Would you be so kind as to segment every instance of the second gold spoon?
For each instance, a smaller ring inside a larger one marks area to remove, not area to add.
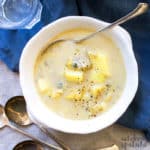
[[[19,129],[11,124],[10,123],[5,113],[3,106],[0,105],[0,129],[5,128],[3,127],[7,126],[20,133],[32,139],[37,142],[50,148],[56,150],[62,150],[62,148],[60,148],[54,145],[47,143],[42,140],[39,139],[20,129]]]

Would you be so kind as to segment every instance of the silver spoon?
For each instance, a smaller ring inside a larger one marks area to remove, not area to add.
[[[25,141],[21,142],[14,147],[13,150],[44,150],[44,148],[40,145],[36,143],[38,142],[32,141]]]
[[[27,133],[24,131],[19,129],[11,124],[10,123],[5,113],[3,106],[0,105],[0,129],[1,129],[7,126],[16,131],[30,138],[39,143],[55,150],[61,150],[63,149],[56,146],[45,142],[45,141],[38,139],[37,138],[33,136],[28,133]]]
[[[103,32],[116,26],[128,21],[129,20],[130,20],[135,17],[140,15],[147,11],[149,8],[149,7],[148,3],[139,3],[137,7],[132,11],[125,16],[119,19],[107,26],[101,29],[101,28],[95,32],[90,34],[89,35],[84,37],[80,39],[60,39],[53,41],[49,44],[47,45],[46,49],[55,44],[62,42],[69,41],[75,43],[80,43],[92,37],[101,32]]]
[[[33,123],[29,117],[26,109],[26,104],[25,100],[23,96],[15,96],[8,100],[5,106],[5,112],[9,120],[19,125],[24,126],[30,125],[33,124]],[[64,150],[70,150],[70,148],[65,144],[64,143],[64,142],[59,139],[54,135],[41,126],[37,124],[36,124],[41,130],[53,139],[54,139],[56,143],[60,145]]]

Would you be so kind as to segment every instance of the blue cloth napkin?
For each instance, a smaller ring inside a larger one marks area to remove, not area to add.
[[[91,16],[108,22],[112,22],[126,14],[134,8],[140,2],[145,2],[150,3],[150,0],[142,0],[144,1],[136,0],[123,0],[125,1],[116,0],[110,1],[112,0],[41,0],[43,6],[42,17],[40,22],[30,30],[0,30],[0,59],[7,64],[10,69],[14,71],[18,71],[19,59],[23,48],[27,41],[43,26],[61,17],[71,15],[78,15]],[[134,50],[138,64],[139,68],[139,86],[138,91],[132,103],[128,109],[122,117],[117,122],[128,127],[143,130],[148,140],[150,140],[150,79],[149,81],[150,75],[150,11],[149,11],[143,15],[136,18],[122,25],[125,28],[129,31],[132,37]]]

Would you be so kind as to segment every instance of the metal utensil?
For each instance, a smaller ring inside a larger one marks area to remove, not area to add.
[[[49,44],[47,45],[46,49],[55,44],[62,42],[69,41],[75,43],[80,43],[92,37],[101,32],[103,32],[116,26],[128,21],[128,20],[132,20],[131,19],[140,15],[146,12],[149,8],[149,7],[148,3],[139,3],[137,7],[132,11],[125,16],[119,19],[107,26],[101,29],[101,28],[95,32],[88,35],[80,39],[60,39],[53,41]]]
[[[13,150],[44,150],[44,148],[40,145],[36,143],[38,142],[32,141],[25,141],[21,142],[14,147]]]
[[[33,123],[30,118],[28,115],[26,108],[26,104],[25,100],[23,96],[15,96],[8,100],[5,106],[5,112],[10,121],[11,121],[17,124],[22,126],[26,126],[31,124]],[[64,150],[70,150],[70,148],[64,144],[64,142],[59,139],[54,135],[38,124],[36,124],[34,123],[36,125],[45,133],[53,139],[54,139],[56,143],[60,145]]]
[[[0,105],[0,127],[1,129],[5,127],[6,126],[7,126],[16,131],[30,138],[39,143],[55,150],[61,150],[63,149],[56,146],[45,142],[41,140],[36,138],[36,137],[33,136],[28,133],[27,133],[24,131],[17,128],[11,124],[10,123],[5,113],[4,109],[2,105]]]

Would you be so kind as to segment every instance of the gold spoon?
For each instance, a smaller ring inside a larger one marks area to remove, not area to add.
[[[24,131],[19,129],[11,124],[8,119],[5,113],[3,106],[0,105],[0,129],[1,129],[7,126],[16,131],[30,138],[39,143],[55,150],[61,150],[63,149],[56,146],[45,142],[45,141],[38,139],[37,138],[33,136],[28,133],[27,133]]]
[[[101,29],[101,28],[95,32],[88,35],[80,39],[60,39],[53,41],[49,44],[48,44],[46,49],[55,44],[61,42],[69,41],[75,43],[79,43],[84,41],[92,37],[101,32],[103,32],[116,26],[128,21],[128,20],[132,20],[131,19],[144,13],[149,9],[149,7],[148,3],[139,3],[136,8],[125,16],[119,19],[107,26]]]
[[[8,100],[8,101],[5,106],[5,112],[9,120],[12,121],[12,122],[22,126],[25,126],[33,124],[33,123],[29,117],[26,109],[26,104],[25,100],[23,96],[15,96]],[[56,143],[60,145],[64,150],[70,150],[70,148],[64,144],[64,142],[59,139],[54,135],[41,126],[37,124],[36,124],[41,130],[53,139],[54,139]]]
[[[16,145],[13,149],[14,150],[44,150],[44,148],[40,145],[36,143],[38,142],[32,141],[24,141]]]

